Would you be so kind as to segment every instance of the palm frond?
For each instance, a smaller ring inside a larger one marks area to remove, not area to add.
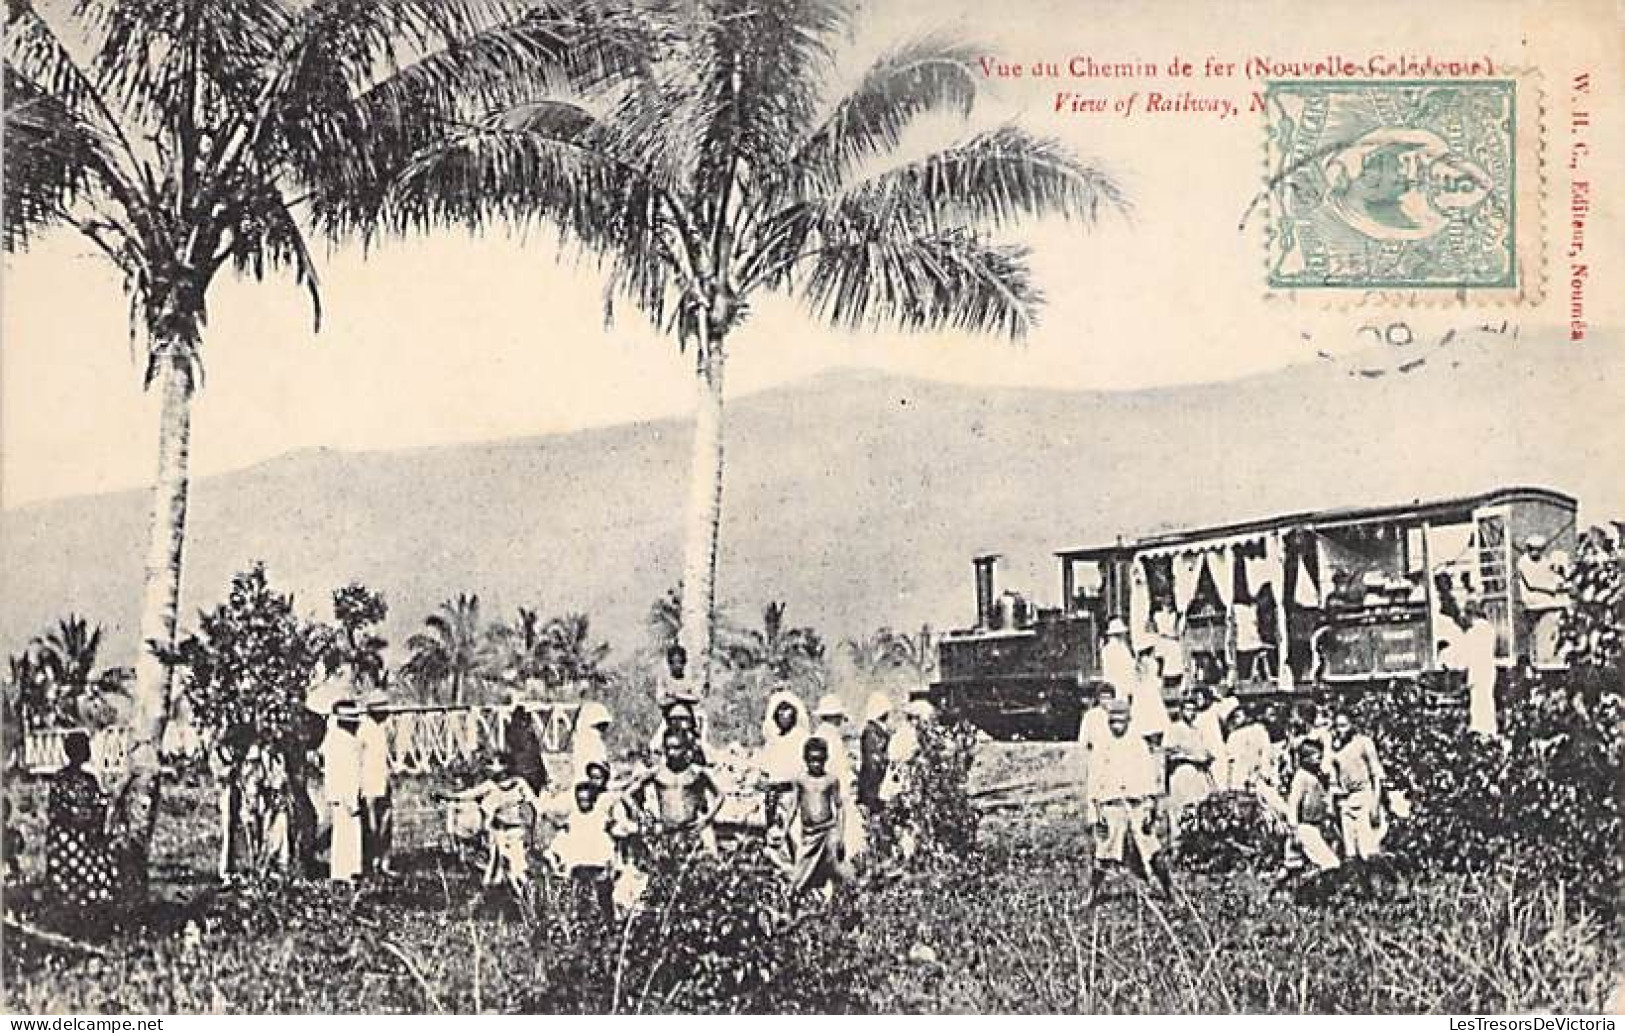
[[[1119,186],[1101,170],[1076,158],[1056,141],[1037,137],[1018,127],[1006,126],[971,137],[964,142],[843,187],[828,198],[791,203],[760,224],[755,250],[744,259],[740,281],[748,286],[785,283],[804,254],[822,248],[826,242],[928,236],[958,229],[999,229],[1025,218],[1057,215],[1089,225],[1098,220],[1102,207],[1125,211],[1128,204]]]
[[[694,188],[700,196],[717,199],[718,211],[700,213],[709,224],[719,226],[729,221],[729,187],[744,170],[767,170],[782,164],[817,119],[821,89],[833,65],[829,40],[849,25],[850,9],[845,0],[708,0],[690,59],[698,70],[699,88],[695,97],[707,117],[699,136],[701,147]]]
[[[791,289],[816,316],[842,329],[876,329],[890,324],[909,331],[948,328],[1020,339],[1032,329],[1043,297],[1031,283],[1024,247],[990,244],[968,230],[954,229],[918,235],[830,240],[808,256]]]
[[[971,112],[977,93],[977,79],[973,68],[977,50],[967,43],[929,36],[892,49],[869,68],[854,89],[838,100],[824,122],[802,142],[772,178],[795,196],[818,196],[834,190],[865,162],[890,152],[899,144],[906,129],[924,114],[941,111],[966,116]]]
[[[303,231],[282,191],[271,181],[256,177],[230,192],[231,202],[222,224],[224,238],[213,258],[217,265],[229,262],[237,273],[264,280],[268,269],[284,269],[291,273],[296,283],[304,287],[310,300],[314,331],[320,331],[323,310],[319,275]]]
[[[1088,225],[1098,220],[1103,207],[1123,211],[1129,206],[1121,188],[1102,170],[1075,157],[1064,145],[1052,139],[1035,136],[1019,126],[1007,125],[976,135],[959,144],[845,187],[835,199],[868,208],[889,209],[904,205],[935,212],[944,225],[974,224],[986,227],[1001,227],[1024,218],[1056,215]]]
[[[70,213],[82,201],[95,196],[121,200],[130,195],[108,141],[74,109],[39,84],[22,75],[8,60],[4,67],[5,110],[3,139],[5,188],[4,247],[10,251],[27,245],[36,231],[71,218]],[[118,256],[128,239],[123,221],[109,218],[88,226],[87,233],[111,257]]]
[[[426,4],[421,0],[398,0],[398,4],[362,5],[330,2],[310,12],[303,42],[288,54],[278,90],[286,99],[275,108],[279,135],[296,161],[299,177],[312,191],[316,220],[331,232],[368,231],[378,218],[390,182],[410,160],[444,133],[488,110],[506,108],[534,95],[552,93],[561,82],[601,80],[607,68],[630,59],[586,30],[584,21],[559,8],[522,2]],[[406,19],[409,49],[392,42],[392,10]],[[426,8],[445,7],[457,17],[425,20]]]
[[[293,7],[285,0],[77,0],[74,10],[79,23],[95,39],[90,74],[124,119],[147,134],[163,133],[166,138],[186,143],[197,132],[206,132],[227,121],[231,113],[251,106],[263,71],[270,66],[293,22]]]

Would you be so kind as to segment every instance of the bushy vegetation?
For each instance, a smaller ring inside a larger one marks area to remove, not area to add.
[[[1296,907],[1253,874],[1180,875],[1173,905],[1154,904],[1132,883],[1120,883],[1092,909],[1085,904],[1087,831],[1078,819],[1036,823],[1018,815],[984,822],[977,851],[955,862],[856,886],[825,909],[788,909],[752,851],[658,875],[638,918],[595,930],[576,921],[563,886],[547,884],[531,923],[499,895],[482,893],[474,873],[432,850],[414,851],[399,882],[352,897],[319,883],[263,884],[218,893],[176,883],[177,901],[144,930],[102,945],[104,956],[52,949],[9,928],[4,963],[5,1009],[20,1012],[533,1012],[565,1010],[923,1012],[1402,1012],[1606,1011],[1621,955],[1611,926],[1552,882],[1533,889],[1505,877],[1442,875],[1422,880],[1405,896],[1340,902],[1337,915]],[[178,874],[204,866],[211,847],[210,797],[175,796],[180,834],[160,837],[159,862]],[[409,816],[422,797],[416,782],[404,786],[403,809]],[[429,830],[418,825],[414,842],[427,845]]]

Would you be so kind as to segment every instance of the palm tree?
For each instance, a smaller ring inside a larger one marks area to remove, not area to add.
[[[794,678],[823,661],[826,648],[816,631],[809,627],[792,627],[785,623],[787,604],[781,601],[769,601],[764,608],[761,628],[744,630],[729,651],[731,665],[737,669],[761,668],[775,679],[782,681]]]
[[[45,659],[58,686],[64,689],[84,689],[92,684],[102,636],[100,625],[92,627],[86,619],[75,614],[70,614],[58,622],[58,626],[47,634],[45,640]]]
[[[537,610],[522,606],[517,611],[515,620],[511,623],[496,621],[486,630],[487,648],[492,666],[513,680],[521,684],[532,679],[541,678],[546,659],[543,619]]]
[[[1030,279],[1024,248],[996,243],[986,235],[1024,217],[1056,214],[1092,224],[1101,206],[1124,203],[1115,183],[1056,144],[1011,125],[979,133],[922,157],[882,166],[919,118],[941,112],[969,115],[977,91],[976,48],[931,37],[906,44],[881,57],[842,97],[827,97],[836,41],[847,31],[850,10],[843,0],[651,0],[606,16],[643,57],[617,85],[589,96],[540,94],[526,104],[500,109],[421,153],[395,188],[392,211],[397,225],[543,217],[608,263],[607,317],[617,296],[628,299],[694,358],[698,398],[683,574],[682,638],[708,684],[716,635],[716,566],[723,486],[725,366],[732,335],[744,325],[754,296],[775,290],[799,298],[817,319],[842,328],[958,329],[1021,338],[1032,326],[1042,299]]]
[[[546,659],[540,675],[549,687],[556,688],[567,685],[600,687],[607,676],[604,667],[610,651],[609,644],[592,638],[589,616],[581,613],[571,613],[548,621],[543,631]]]
[[[423,622],[427,632],[415,633],[407,639],[406,645],[411,657],[402,669],[409,678],[423,686],[444,686],[448,691],[448,702],[454,705],[460,704],[470,683],[486,681],[489,668],[489,640],[483,632],[478,594],[460,594],[446,601]]]
[[[4,247],[18,250],[52,227],[68,227],[85,237],[122,274],[131,314],[131,337],[144,356],[143,386],[161,395],[158,458],[144,575],[131,749],[126,779],[116,795],[121,820],[142,857],[150,841],[160,791],[158,753],[170,706],[172,678],[164,658],[173,654],[187,512],[192,398],[199,385],[207,293],[223,268],[261,279],[268,269],[284,269],[308,290],[317,326],[321,310],[316,270],[298,212],[307,205],[314,219],[336,233],[350,226],[372,183],[433,138],[462,101],[488,106],[534,85],[563,52],[565,33],[522,0],[83,0],[44,7],[31,0],[6,0],[4,55]]]

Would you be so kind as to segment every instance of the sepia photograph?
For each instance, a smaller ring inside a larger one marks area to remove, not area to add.
[[[0,327],[0,1012],[21,1017],[319,1015],[1545,1015],[1608,1031],[1625,1002],[1625,225],[1625,18],[1610,0],[1321,0],[1159,0],[5,0]]]

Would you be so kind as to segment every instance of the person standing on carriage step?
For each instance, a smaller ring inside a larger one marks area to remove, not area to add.
[[[1094,825],[1095,852],[1087,903],[1094,905],[1107,873],[1125,866],[1127,840],[1132,837],[1148,878],[1154,878],[1165,899],[1172,899],[1172,879],[1161,844],[1155,834],[1156,800],[1162,777],[1155,769],[1156,757],[1144,737],[1131,729],[1130,706],[1123,700],[1113,700],[1108,709],[1108,732],[1091,761],[1091,788],[1098,816]]]
[[[325,793],[331,817],[331,836],[329,862],[330,880],[349,884],[361,873],[363,861],[360,786],[361,779],[358,734],[362,711],[354,698],[340,698],[333,703],[321,748]]]
[[[1488,619],[1482,604],[1475,599],[1462,608],[1460,624],[1463,629],[1441,656],[1441,665],[1464,673],[1468,695],[1468,728],[1475,734],[1492,738],[1498,735],[1495,689],[1498,671],[1497,658],[1497,634],[1494,626]]]
[[[504,754],[508,770],[525,781],[533,793],[540,793],[548,784],[548,777],[543,759],[543,752],[533,715],[522,699],[510,695],[511,708],[504,729]]]
[[[357,731],[360,771],[360,792],[363,832],[363,861],[365,870],[372,875],[394,875],[389,861],[393,839],[393,821],[390,779],[388,722],[389,714],[387,692],[380,686],[372,689],[364,700],[365,714]]]
[[[1520,596],[1529,630],[1529,663],[1537,669],[1555,666],[1560,663],[1559,646],[1562,613],[1568,606],[1558,557],[1547,552],[1548,542],[1544,536],[1536,534],[1525,538],[1522,552],[1516,562]]]

